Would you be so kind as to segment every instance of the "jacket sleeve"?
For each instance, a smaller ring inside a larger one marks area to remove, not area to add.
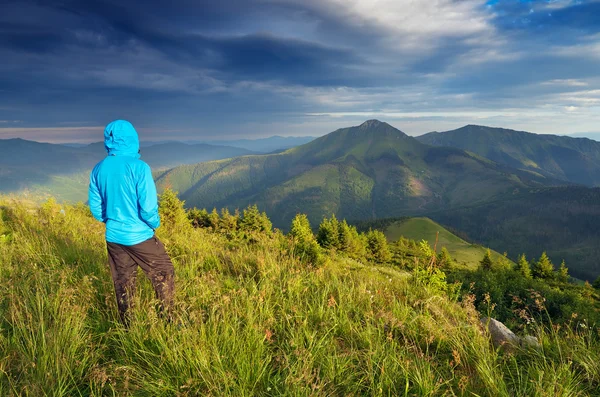
[[[95,168],[90,175],[90,182],[88,192],[88,201],[91,212],[95,219],[102,222],[106,223],[106,216],[98,186],[95,173]]]
[[[156,187],[152,175],[150,167],[144,163],[142,174],[139,179],[137,185],[138,202],[139,214],[141,218],[150,228],[155,229],[160,226],[160,220],[158,212],[158,204]]]

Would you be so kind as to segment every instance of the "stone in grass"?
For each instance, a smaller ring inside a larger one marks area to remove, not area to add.
[[[521,338],[521,347],[526,348],[528,348],[539,349],[541,346],[537,338],[533,336],[526,336]]]
[[[481,323],[484,328],[487,329],[491,337],[492,343],[495,348],[502,347],[508,351],[513,351],[517,347],[521,346],[520,338],[516,335],[507,327],[501,322],[491,318],[485,317],[481,319]]]

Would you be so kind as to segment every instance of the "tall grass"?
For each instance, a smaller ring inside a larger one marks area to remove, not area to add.
[[[88,395],[191,396],[195,395],[270,396],[288,395],[309,396],[395,395],[404,396],[567,396],[600,395],[600,351],[598,330],[586,328],[535,329],[542,349],[523,350],[510,354],[493,349],[486,334],[480,329],[477,312],[467,298],[459,302],[436,284],[391,267],[372,266],[330,253],[319,268],[306,266],[282,247],[289,243],[282,235],[259,236],[249,242],[228,240],[224,235],[188,228],[160,228],[159,233],[173,257],[176,269],[176,308],[173,323],[163,322],[154,310],[152,288],[143,280],[136,295],[131,327],[127,331],[119,324],[110,276],[107,267],[102,225],[93,220],[84,206],[62,206],[50,201],[38,209],[7,200],[1,203],[0,244],[0,395]]]

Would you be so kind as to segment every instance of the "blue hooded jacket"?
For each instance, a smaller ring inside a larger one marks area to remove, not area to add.
[[[137,244],[149,239],[154,235],[154,230],[161,224],[158,212],[157,193],[150,167],[140,159],[138,135],[132,124],[124,120],[116,120],[107,125],[104,132],[104,141],[108,156],[95,166],[90,176],[89,195],[89,206],[94,217],[106,224],[106,241],[129,246]]]

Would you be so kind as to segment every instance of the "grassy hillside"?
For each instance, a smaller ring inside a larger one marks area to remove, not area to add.
[[[533,186],[543,186],[553,181],[525,172],[512,170],[458,149],[433,147],[423,144],[385,123],[372,120],[355,127],[341,129],[311,142],[279,154],[252,156],[188,166],[178,167],[163,174],[157,182],[160,189],[170,187],[179,192],[188,205],[203,208],[222,207],[241,208],[254,203],[268,212],[278,227],[286,227],[297,212],[304,212],[314,224],[332,213],[350,219],[369,219],[423,213],[433,209],[449,208],[482,202],[512,193],[517,189]]]
[[[564,136],[548,135],[543,135],[505,129],[473,125],[469,125],[452,131],[430,133],[416,138],[422,142],[433,146],[454,147],[475,153],[491,160],[514,168],[532,171],[549,177],[591,186],[598,186],[600,182],[600,143],[586,138],[576,138]]]
[[[436,242],[436,235],[438,236],[437,247],[439,251],[442,247],[446,247],[452,257],[457,259],[460,264],[464,264],[471,269],[476,268],[483,257],[487,249],[479,245],[469,243],[449,231],[442,226],[428,218],[411,218],[403,220],[396,221],[387,226],[384,232],[387,238],[391,241],[396,241],[402,237],[417,241],[426,240],[432,248]],[[499,260],[504,256],[492,250],[492,259]]]
[[[102,225],[92,219],[85,207],[60,206],[50,201],[37,210],[12,201],[2,201],[0,220],[0,395],[311,395],[479,395],[483,396],[550,395],[584,396],[600,391],[597,375],[600,349],[595,331],[546,330],[541,327],[529,329],[542,340],[542,350],[522,350],[510,355],[492,349],[486,334],[482,332],[471,299],[461,300],[444,285],[392,267],[358,262],[330,252],[319,266],[308,265],[287,250],[294,243],[280,234],[259,233],[248,239],[232,239],[225,234],[173,223],[163,214],[164,225],[158,230],[176,265],[176,307],[174,324],[165,323],[154,313],[149,285],[142,277],[131,328],[127,331],[119,325],[106,260]]]

